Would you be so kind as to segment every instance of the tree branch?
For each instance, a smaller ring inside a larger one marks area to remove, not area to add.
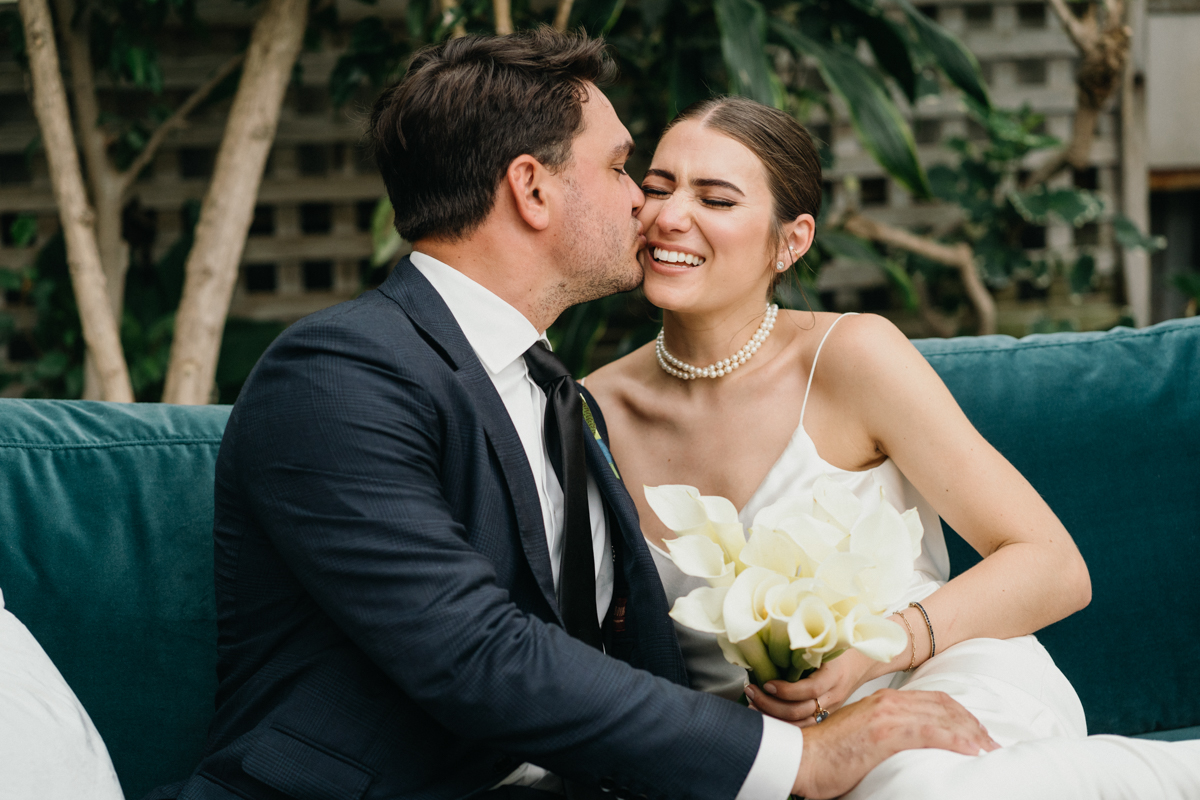
[[[851,234],[911,252],[935,262],[956,268],[969,298],[978,316],[978,334],[983,335],[996,333],[996,308],[994,300],[979,276],[973,251],[966,243],[947,245],[877,221],[853,212],[842,222],[842,227]]]
[[[458,7],[458,0],[441,0],[441,9],[443,16],[443,20],[447,21],[453,17],[453,13]],[[463,19],[459,19],[454,25],[452,31],[451,38],[458,38],[466,35],[465,23]]]
[[[1106,18],[1102,28],[1091,5],[1085,22],[1079,22],[1064,0],[1049,0],[1080,53],[1080,60],[1076,72],[1077,99],[1071,141],[1058,153],[1030,175],[1022,184],[1023,190],[1047,181],[1068,165],[1080,170],[1088,165],[1096,128],[1102,109],[1118,88],[1128,59],[1131,32],[1124,22],[1124,0],[1105,0]]]
[[[225,322],[266,161],[276,134],[283,98],[300,50],[307,21],[308,0],[266,0],[252,31],[244,67],[216,159],[213,177],[203,202],[193,245],[185,266],[185,282],[177,316],[163,398],[167,403],[202,404],[209,402]]]
[[[514,27],[511,12],[511,0],[493,0],[495,31],[497,35],[506,35],[514,32]]]
[[[239,67],[244,60],[244,54],[238,54],[228,60],[211,76],[203,83],[164,121],[156,129],[145,146],[126,170],[118,175],[124,191],[136,180],[139,173],[152,161],[170,133],[179,128],[186,127],[187,117],[209,96],[216,87]]]
[[[116,176],[116,172],[108,161],[106,136],[99,124],[99,106],[96,94],[86,16],[80,21],[82,30],[72,24],[75,9],[72,0],[55,0],[55,7],[59,20],[59,28],[69,66],[75,110],[75,125],[89,180],[95,193],[103,192]]]
[[[553,26],[555,30],[561,33],[566,31],[569,22],[574,0],[558,0],[556,12]]]
[[[1090,46],[1096,35],[1094,13],[1090,25],[1076,17],[1067,4],[1066,0],[1049,0],[1050,5],[1058,16],[1069,36],[1080,51],[1086,51]]]
[[[71,281],[88,350],[94,356],[105,401],[132,402],[134,397],[114,315],[108,301],[105,278],[94,228],[95,215],[88,202],[76,149],[47,0],[18,0],[29,56],[35,114],[38,120],[49,168],[52,186],[64,233]]]

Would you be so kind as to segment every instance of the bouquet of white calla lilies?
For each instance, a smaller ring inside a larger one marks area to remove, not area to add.
[[[916,508],[901,513],[887,501],[881,486],[878,506],[867,512],[857,495],[826,475],[815,483],[812,495],[789,497],[761,510],[753,519],[748,540],[733,505],[723,497],[702,496],[695,487],[675,485],[644,488],[652,509],[677,538],[664,540],[671,559],[681,571],[710,583],[676,600],[670,616],[684,627],[715,635],[727,660],[751,671],[758,685],[780,677],[795,681],[851,647],[880,662],[889,661],[906,648],[907,632],[884,616],[900,607],[913,575],[913,563],[921,551],[922,526]]]

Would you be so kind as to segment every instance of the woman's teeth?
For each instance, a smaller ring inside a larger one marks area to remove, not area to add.
[[[704,263],[705,259],[701,257],[681,252],[671,251],[661,248],[653,248],[653,256],[657,261],[665,263],[680,263],[692,266],[698,266]]]

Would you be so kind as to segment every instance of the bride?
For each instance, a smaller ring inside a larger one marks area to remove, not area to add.
[[[1180,792],[1200,791],[1200,778],[1191,762],[1200,752],[1139,740],[1087,736],[1083,708],[1070,684],[1032,633],[1087,606],[1091,592],[1088,569],[1068,532],[1030,484],[974,429],[930,365],[892,324],[879,316],[780,311],[768,302],[775,285],[812,245],[821,198],[821,172],[815,148],[803,127],[786,114],[742,98],[716,98],[693,105],[670,123],[641,186],[647,199],[639,214],[648,242],[641,254],[646,297],[664,312],[659,340],[590,375],[586,384],[605,410],[615,457],[628,486],[683,484],[732,500],[747,528],[758,510],[786,496],[805,494],[823,474],[843,484],[866,503],[878,502],[880,485],[897,509],[918,508],[925,535],[904,607],[892,617],[906,632],[909,646],[889,663],[878,663],[851,649],[804,680],[744,687],[751,707],[804,727],[881,687],[945,691],[976,715],[1004,750],[978,759],[933,749],[901,753],[883,763],[851,795],[857,797],[935,797],[941,785],[949,795],[1069,797],[1129,796],[1137,768],[1159,775],[1179,768]],[[735,698],[743,691],[745,671],[725,661],[714,637],[678,629],[693,686]],[[671,536],[635,488],[635,500],[670,603],[704,582],[681,574],[665,553],[662,539]],[[939,515],[984,557],[980,563],[952,580]],[[1125,778],[1098,777],[1126,757]],[[1055,766],[1072,757],[1089,768],[1074,771]],[[1047,794],[1029,794],[1031,779]]]

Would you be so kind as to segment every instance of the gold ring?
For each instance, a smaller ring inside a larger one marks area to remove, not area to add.
[[[815,699],[817,711],[814,715],[814,719],[815,723],[821,723],[829,716],[829,712],[821,707],[819,699]]]

